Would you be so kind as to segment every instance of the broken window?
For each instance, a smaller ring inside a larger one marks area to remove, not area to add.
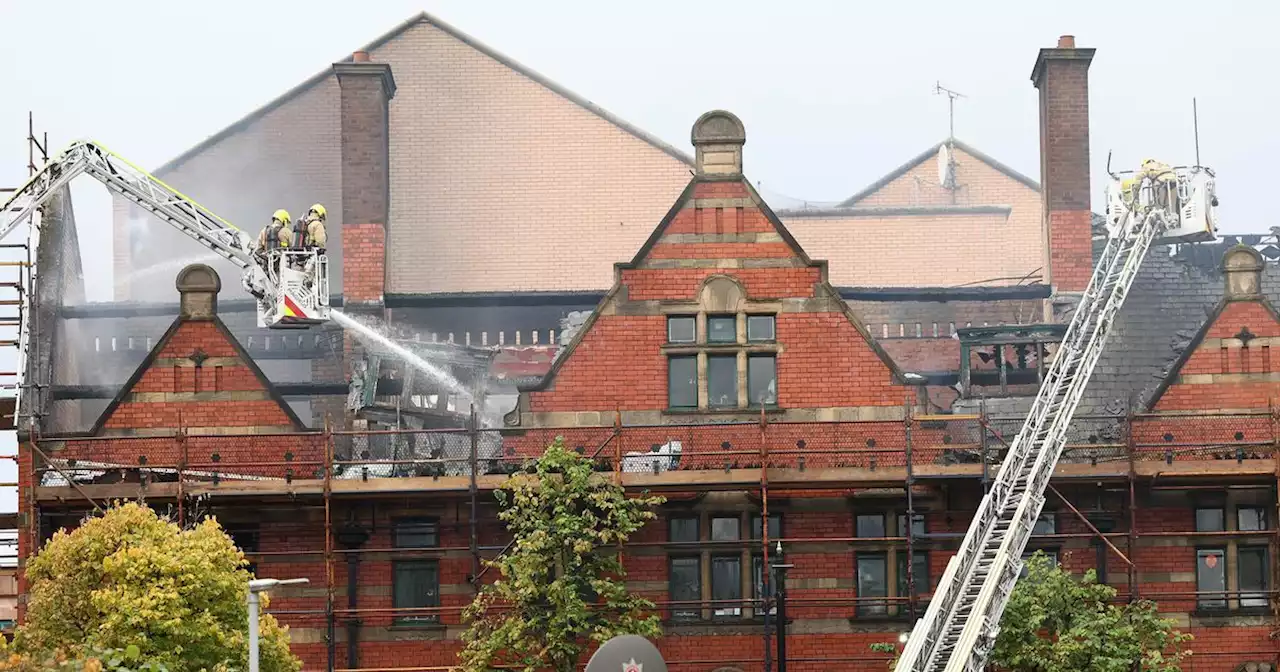
[[[668,342],[673,343],[694,343],[696,340],[696,319],[692,316],[671,316],[667,318],[668,334]]]
[[[760,406],[777,405],[777,383],[776,358],[774,354],[762,355],[753,354],[748,357],[748,401],[750,405]]]
[[[912,536],[917,537],[921,537],[926,534],[925,518],[923,514],[919,513],[915,513],[912,518],[912,522],[910,531]],[[907,537],[907,515],[903,513],[897,515],[897,536],[903,537]]]
[[[718,355],[707,357],[708,403],[711,408],[734,408],[738,405],[737,382],[737,355]]]
[[[683,409],[697,408],[698,404],[697,375],[697,356],[671,356],[669,360],[669,400],[668,404],[670,408]]]
[[[776,340],[775,329],[775,317],[772,315],[751,315],[747,317],[747,338],[748,342],[771,342]]]
[[[1032,531],[1032,535],[1049,535],[1056,534],[1056,512],[1052,511],[1042,511],[1034,524]]]
[[[736,328],[737,320],[736,315],[712,315],[707,318],[708,326],[708,342],[713,343],[737,343],[737,338]]]
[[[1266,509],[1259,507],[1242,507],[1238,509],[1238,527],[1240,531],[1262,531],[1267,530],[1267,522]]]

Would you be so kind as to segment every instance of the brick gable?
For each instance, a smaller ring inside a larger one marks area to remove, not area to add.
[[[1280,316],[1265,297],[1249,301],[1224,301],[1210,317],[1155,395],[1151,404],[1153,411],[1168,411],[1216,409],[1266,409],[1280,394],[1280,354],[1273,354],[1273,345],[1280,345]]]
[[[244,433],[250,431],[286,431],[302,429],[300,420],[272,387],[264,375],[219,319],[188,319],[179,317],[173,324],[98,419],[92,431],[96,435],[138,435],[180,429],[202,433]]]
[[[695,177],[630,262],[615,266],[616,283],[540,382],[523,390],[520,406],[506,421],[526,426],[553,425],[587,416],[586,424],[597,424],[611,412],[636,413],[651,418],[668,410],[668,357],[680,348],[668,342],[667,320],[670,315],[724,312],[774,314],[776,341],[769,346],[776,357],[777,405],[784,413],[824,409],[833,414],[874,407],[899,411],[910,394],[897,367],[827,281],[826,262],[812,260],[744,178]],[[707,308],[707,297],[715,283],[735,294],[743,307],[732,310]]]

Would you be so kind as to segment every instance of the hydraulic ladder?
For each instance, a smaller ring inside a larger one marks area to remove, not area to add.
[[[1160,209],[1145,209],[1127,214],[1123,229],[1111,235],[1024,424],[1013,441],[990,490],[982,500],[959,550],[949,563],[925,614],[915,625],[897,665],[896,672],[981,672],[998,633],[1000,618],[1023,566],[1021,556],[1044,501],[1044,492],[1066,443],[1069,425],[1109,335],[1112,326],[1152,242],[1164,232],[1176,228],[1179,215]]]

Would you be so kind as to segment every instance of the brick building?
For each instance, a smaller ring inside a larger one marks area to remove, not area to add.
[[[524,379],[496,429],[471,416],[464,428],[368,430],[372,419],[307,427],[316,389],[282,383],[285,365],[344,376],[343,359],[360,356],[359,344],[316,340],[253,342],[235,298],[220,301],[217,269],[191,265],[178,276],[179,304],[142,307],[167,326],[110,365],[130,371],[100,406],[85,402],[103,391],[53,383],[42,421],[57,418],[60,403],[91,419],[83,429],[25,433],[20,458],[20,550],[27,555],[58,526],[73,525],[93,501],[138,496],[186,521],[213,514],[225,523],[262,576],[310,578],[310,586],[280,591],[272,602],[310,670],[449,666],[456,660],[461,610],[487,575],[480,562],[506,547],[491,493],[512,470],[558,436],[598,462],[602,477],[667,495],[669,503],[626,549],[629,588],[658,602],[667,635],[658,643],[671,667],[682,670],[762,670],[768,635],[759,599],[768,589],[762,573],[780,543],[789,564],[789,660],[796,669],[883,669],[869,643],[894,640],[926,603],[1012,433],[1091,264],[1087,76],[1093,52],[1066,39],[1037,57],[1032,77],[1041,97],[1042,188],[960,142],[947,142],[963,191],[925,185],[934,148],[837,209],[776,214],[744,175],[745,129],[736,116],[717,110],[696,121],[692,157],[638,145],[676,163],[661,202],[639,207],[626,180],[603,186],[595,207],[632,211],[636,230],[595,262],[602,276],[516,300],[542,276],[498,281],[502,296],[484,292],[485,277],[457,276],[459,290],[436,294],[435,279],[401,275],[395,256],[384,253],[402,220],[396,163],[396,101],[406,94],[406,69],[375,47],[331,70],[338,104],[332,211],[341,213],[344,308],[423,330],[452,314],[462,326],[483,308],[539,318],[586,305],[591,311],[544,360],[500,351]],[[1272,639],[1277,536],[1277,393],[1270,338],[1280,338],[1280,278],[1273,248],[1253,239],[1153,250],[1117,325],[1079,416],[1032,543],[1075,571],[1093,567],[1124,596],[1149,597],[1195,637],[1192,671],[1235,670],[1252,663],[1275,665],[1280,649]],[[946,273],[918,286],[839,234],[869,221],[987,232],[1004,224],[1017,249],[987,269],[956,266],[955,277],[993,281],[955,290]],[[386,40],[387,48],[419,43],[475,56],[476,46],[423,17]],[[66,322],[129,321],[110,310],[68,307]],[[588,149],[585,162],[635,160],[628,130],[615,157]],[[552,90],[587,123],[625,128]],[[420,284],[430,301],[409,298],[401,281]],[[891,282],[864,275],[882,266]]]

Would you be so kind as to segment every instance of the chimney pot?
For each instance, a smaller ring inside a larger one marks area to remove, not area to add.
[[[369,62],[370,58],[368,52],[364,51],[356,51],[353,53],[352,60],[354,62]]]
[[[212,267],[204,264],[193,264],[184,268],[177,276],[176,286],[180,296],[179,319],[209,320],[214,319],[217,313],[217,296],[221,288],[220,277]]]
[[[1075,47],[1074,35],[1062,35],[1058,41],[1058,48],[1063,49],[1074,49]]]
[[[740,119],[730,112],[722,110],[713,110],[702,115],[695,123],[691,132],[691,141],[696,149],[696,172],[697,176],[712,175],[720,175],[729,176],[742,174],[742,147],[745,143],[745,129]]]

